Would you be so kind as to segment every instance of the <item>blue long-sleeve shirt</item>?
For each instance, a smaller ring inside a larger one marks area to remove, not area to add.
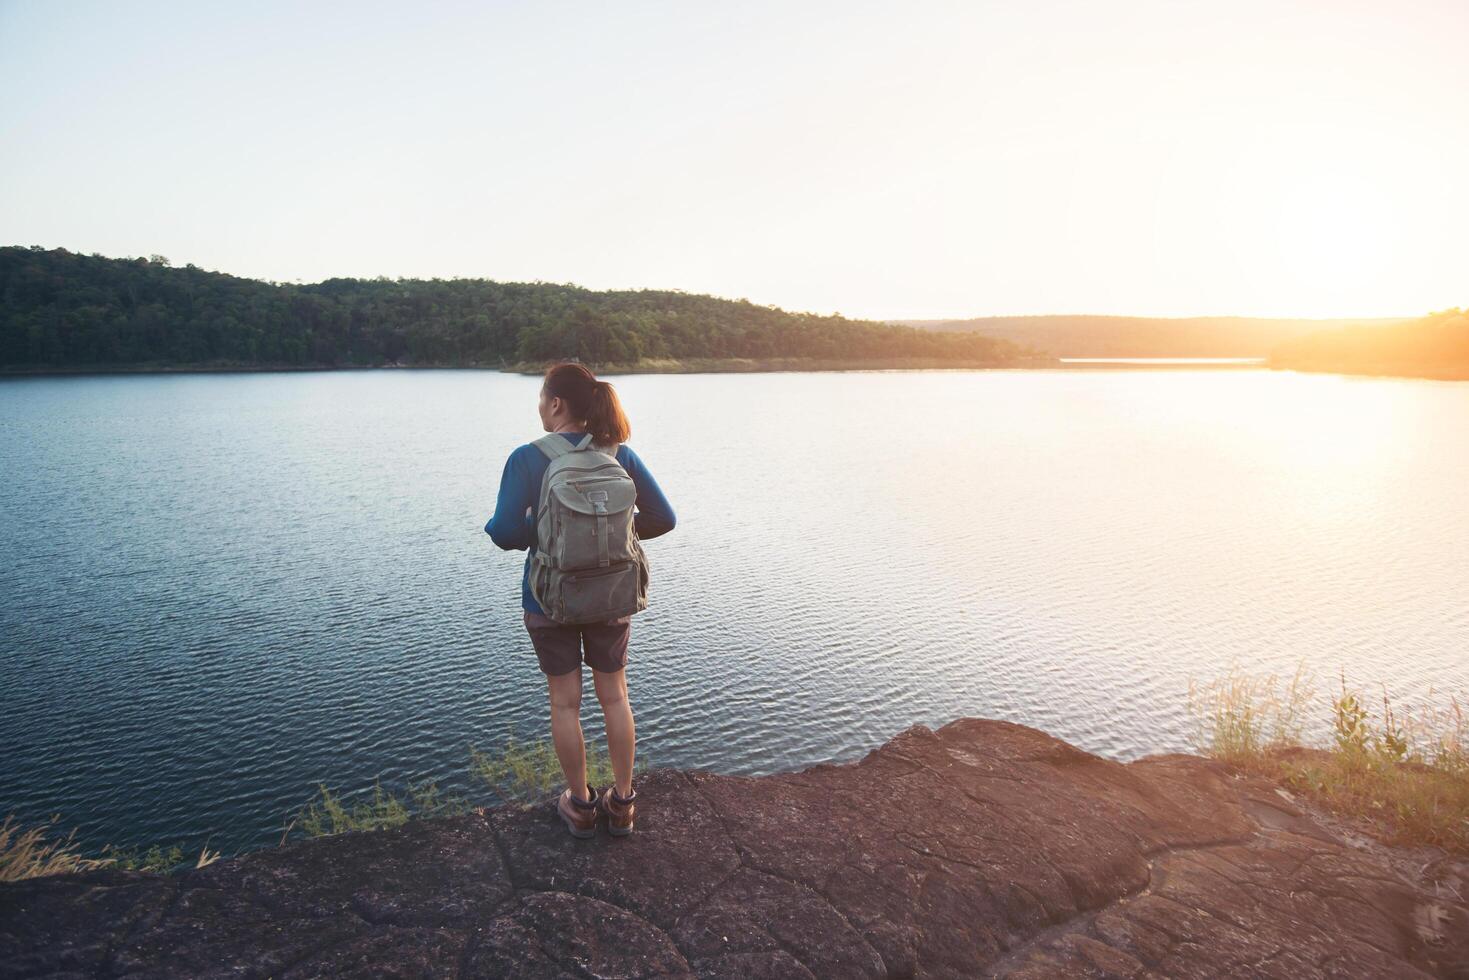
[[[485,526],[485,530],[496,545],[505,550],[527,550],[521,585],[523,609],[544,615],[544,611],[531,594],[529,583],[530,566],[537,549],[537,532],[534,517],[543,479],[551,460],[534,444],[526,443],[514,450],[505,463],[494,513]],[[632,449],[624,444],[617,449],[616,458],[632,479],[636,488],[634,528],[639,539],[646,540],[666,533],[675,527],[676,515],[651,473]],[[569,444],[574,445],[584,437],[585,432],[562,432]]]

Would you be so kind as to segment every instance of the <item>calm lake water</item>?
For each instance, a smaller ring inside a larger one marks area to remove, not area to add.
[[[1134,357],[1062,357],[1057,359],[1062,363],[1110,365],[1117,364],[1127,364],[1143,366],[1182,365],[1218,365],[1222,366],[1239,365],[1259,365],[1264,363],[1265,358],[1257,357],[1184,357],[1166,358],[1150,357],[1146,358]]]
[[[1469,384],[1235,370],[1114,370],[877,372],[613,377],[635,425],[631,442],[659,479],[680,517],[677,530],[649,543],[651,608],[635,617],[628,675],[643,762],[753,775],[857,758],[907,726],[975,715],[1022,721],[1114,758],[1188,748],[1187,683],[1238,665],[1261,671],[1311,664],[1324,681],[1386,682],[1405,701],[1469,686]],[[0,383],[0,674],[0,810],[34,821],[57,811],[88,847],[175,842],[233,850],[275,843],[289,814],[323,782],[341,791],[428,777],[468,792],[467,750],[546,734],[546,688],[519,620],[520,552],[500,552],[484,533],[506,454],[538,434],[537,379],[468,370],[9,379]],[[582,722],[589,741],[603,736],[588,672]]]

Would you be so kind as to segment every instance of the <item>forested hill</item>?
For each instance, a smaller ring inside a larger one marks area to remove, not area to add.
[[[790,313],[771,307],[673,291],[646,290],[597,292],[572,285],[478,280],[334,279],[311,285],[270,283],[190,267],[174,268],[163,257],[119,259],[32,247],[0,247],[0,368],[12,370],[194,366],[374,366],[379,365],[494,366],[574,357],[591,364],[634,364],[645,359],[778,358],[865,360],[932,360],[1003,365],[1035,362],[1019,345],[972,333],[948,334],[834,316]]]
[[[1272,352],[1268,362],[1271,367],[1309,371],[1447,379],[1469,380],[1469,310],[1451,308],[1399,325],[1381,329],[1354,327],[1318,333],[1282,345]]]
[[[1377,327],[1406,322],[1407,318],[1387,319],[1324,320],[1234,317],[1169,318],[1091,315],[1039,315],[1035,316],[999,316],[960,320],[897,320],[892,323],[929,329],[974,331],[1039,349],[1058,357],[1266,357],[1278,344],[1316,331],[1349,326]]]

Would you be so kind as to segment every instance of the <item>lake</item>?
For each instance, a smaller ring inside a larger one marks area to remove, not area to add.
[[[659,480],[680,518],[676,531],[648,543],[651,607],[634,618],[628,673],[642,762],[754,775],[861,756],[903,728],[971,715],[1022,721],[1117,759],[1189,747],[1188,682],[1238,666],[1289,673],[1299,662],[1412,702],[1469,685],[1469,384],[1238,370],[1100,369],[660,375],[613,377],[633,423],[632,444]],[[0,381],[0,508],[5,560],[0,570],[0,810],[33,822],[57,812],[87,846],[174,843],[232,851],[271,844],[320,781],[340,791],[433,776],[467,791],[467,748],[547,735],[546,689],[519,617],[520,552],[501,552],[483,532],[508,452],[541,433],[535,407],[539,379],[481,371],[387,371],[26,378]],[[588,670],[582,722],[589,741],[603,737]]]

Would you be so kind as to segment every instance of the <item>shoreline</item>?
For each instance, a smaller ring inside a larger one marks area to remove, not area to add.
[[[790,372],[797,371],[920,370],[1034,369],[1058,366],[1050,363],[1005,362],[929,359],[814,359],[774,358],[767,359],[702,358],[681,360],[659,359],[629,364],[586,364],[599,375]],[[304,365],[163,365],[0,368],[0,377],[101,376],[109,375],[345,372],[366,371],[463,370],[539,376],[553,361],[542,364],[460,364]]]
[[[1397,366],[1385,365],[1368,368],[1343,365],[1305,365],[1280,362],[1263,365],[1274,371],[1293,371],[1305,374],[1332,374],[1347,377],[1443,381],[1469,381],[1469,366],[1448,366],[1436,369],[1420,365],[1409,365]]]
[[[937,728],[913,724],[856,760],[755,777],[667,767],[634,775],[643,804],[632,836],[573,839],[553,812],[553,797],[318,838],[228,858],[172,874],[100,869],[0,883],[0,947],[23,974],[194,976],[206,972],[311,976],[348,974],[565,976],[567,962],[598,976],[1020,976],[1107,975],[1213,976],[1287,956],[1290,964],[1343,960],[1360,976],[1454,976],[1469,956],[1469,910],[1458,890],[1466,866],[1429,850],[1375,846],[1299,803],[1273,783],[1199,756],[1169,753],[1122,763],[1085,752],[1036,728],[964,716]],[[886,804],[854,811],[850,800],[870,796]]]
[[[1264,370],[1266,363],[1214,362],[1182,362],[1161,357],[1157,363],[1142,361],[1069,361],[1053,358],[1003,362],[979,360],[949,360],[934,358],[865,359],[816,358],[699,358],[695,359],[652,359],[629,364],[588,365],[599,375],[880,371],[991,370],[1020,371],[1053,370],[1080,371],[1159,370]],[[280,373],[465,370],[539,376],[551,362],[533,364],[518,362],[504,365],[480,364],[284,365],[195,364],[191,365],[101,365],[50,367],[0,367],[0,379],[10,378],[201,374],[259,374]]]

